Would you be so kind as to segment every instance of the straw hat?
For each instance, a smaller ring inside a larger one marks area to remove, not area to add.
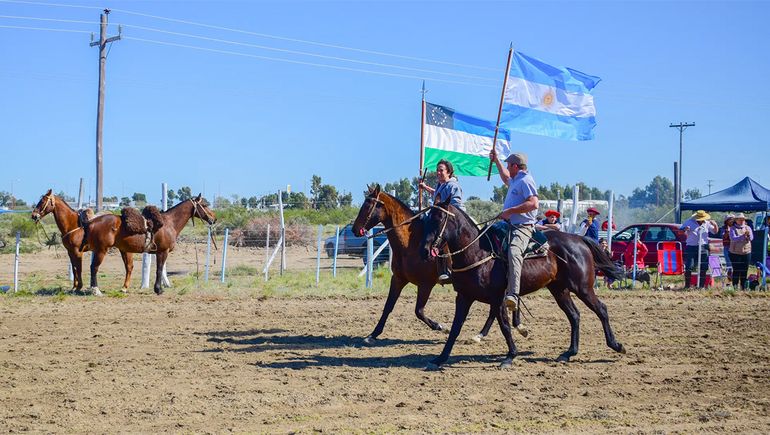
[[[711,216],[705,211],[703,210],[699,210],[691,216],[697,221],[710,220]]]
[[[736,220],[740,219],[745,220],[746,218],[744,214],[745,213],[737,213],[734,217],[735,221]]]
[[[724,218],[724,222],[726,222],[731,219],[734,219],[735,217],[735,216],[731,214],[727,214]]]

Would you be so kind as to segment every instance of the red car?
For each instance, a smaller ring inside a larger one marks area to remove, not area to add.
[[[658,242],[672,241],[677,241],[681,243],[683,250],[685,245],[686,235],[684,231],[679,229],[680,224],[662,223],[643,223],[631,225],[614,234],[612,238],[612,257],[614,261],[620,260],[621,256],[624,252],[628,244],[633,242],[634,236],[634,230],[638,231],[640,241],[644,243],[648,250],[644,260],[646,266],[657,266],[657,246]],[[722,255],[722,244],[721,239],[711,238],[709,241],[710,252],[714,254]]]

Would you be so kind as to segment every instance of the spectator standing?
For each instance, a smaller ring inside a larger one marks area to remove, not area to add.
[[[733,266],[732,283],[734,288],[746,289],[746,285],[749,262],[749,258],[751,253],[751,242],[753,239],[753,231],[746,223],[745,214],[739,213],[734,216],[735,223],[730,230],[730,247],[729,251],[731,262]]]
[[[684,230],[687,236],[684,254],[685,270],[684,274],[685,284],[685,288],[690,288],[691,275],[693,271],[700,270],[699,279],[700,285],[705,286],[706,280],[706,273],[708,269],[708,256],[709,252],[708,243],[708,236],[710,232],[716,234],[718,231],[718,226],[704,210],[699,210],[681,225],[680,230]],[[697,257],[700,246],[700,258]]]
[[[545,219],[541,220],[536,224],[535,228],[538,230],[543,230],[550,229],[554,230],[561,231],[560,213],[555,210],[547,210],[545,213]]]
[[[732,270],[732,266],[729,253],[730,241],[730,229],[734,223],[734,217],[731,213],[725,216],[723,225],[720,229],[718,235],[722,239],[723,245],[723,253],[725,260],[726,266]]]
[[[602,223],[601,228],[601,230],[604,231],[608,231],[609,227],[609,222],[610,221],[606,220]],[[617,228],[613,218],[612,226],[612,230],[615,231]]]
[[[599,237],[599,224],[597,218],[600,214],[597,209],[593,207],[589,207],[586,211],[588,217],[582,221],[580,225],[580,234],[593,240],[598,243]]]
[[[645,263],[644,258],[648,252],[648,248],[640,240],[636,240],[636,261],[637,271],[645,270]],[[628,270],[632,269],[634,265],[634,243],[632,242],[627,245],[623,255],[624,264]]]

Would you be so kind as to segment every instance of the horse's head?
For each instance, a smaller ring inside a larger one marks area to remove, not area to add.
[[[450,205],[450,198],[445,201],[434,204],[431,209],[427,219],[425,221],[423,242],[420,251],[423,258],[432,257],[437,257],[439,253],[449,241],[454,239],[459,231],[457,216],[458,211],[454,206]]]
[[[49,189],[46,194],[42,195],[40,199],[30,215],[33,221],[37,222],[45,216],[50,213],[54,211],[55,205],[55,196],[52,192],[52,189]]]
[[[193,205],[193,212],[192,217],[195,218],[196,217],[212,225],[216,222],[216,217],[213,211],[209,209],[207,201],[199,194],[197,197],[189,198]]]
[[[365,200],[361,207],[352,227],[353,233],[359,236],[363,236],[366,231],[374,227],[385,219],[384,202],[380,199],[386,195],[382,192],[379,184],[372,186],[366,186],[369,188],[365,193]]]

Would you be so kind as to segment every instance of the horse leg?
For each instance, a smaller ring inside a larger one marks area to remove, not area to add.
[[[156,277],[154,285],[154,290],[157,295],[163,294],[162,281],[162,273],[165,262],[168,256],[168,251],[157,251],[156,254]]]
[[[90,269],[91,273],[90,281],[92,290],[94,295],[99,296],[102,294],[99,289],[97,281],[98,269],[106,255],[107,251],[92,251],[92,257]]]
[[[496,312],[496,317],[502,333],[508,346],[508,353],[499,368],[511,368],[513,359],[517,354],[516,347],[512,337],[511,328],[508,318],[508,309],[501,302],[497,305],[491,305],[491,311]]]
[[[496,307],[494,305],[490,305],[489,315],[480,333],[473,337],[472,339],[478,343],[480,343],[488,334],[494,320],[495,320],[497,311]]]
[[[625,354],[626,350],[622,344],[616,341],[613,331],[610,324],[606,305],[598,298],[593,289],[593,286],[586,286],[584,289],[576,293],[579,299],[587,306],[599,317],[604,331],[606,342],[609,347],[617,352]]]
[[[407,283],[406,281],[394,275],[392,275],[390,283],[390,287],[387,299],[380,318],[375,328],[371,334],[364,339],[364,343],[368,345],[374,344],[378,336],[383,332],[385,324],[397,301],[403,289]],[[418,295],[421,290],[418,288]]]
[[[569,292],[566,288],[554,289],[549,287],[550,290],[558,305],[568,318],[571,328],[571,337],[569,349],[560,355],[556,360],[565,362],[578,353],[579,349],[579,333],[580,313],[572,300]]]
[[[71,250],[73,251],[68,250],[68,255],[71,263],[73,275],[73,283],[72,290],[80,290],[82,287],[81,277],[79,267],[83,266],[82,265],[82,258],[78,252]]]
[[[466,319],[473,301],[473,300],[459,293],[458,292],[455,303],[455,313],[451,329],[447,341],[441,354],[435,358],[426,366],[426,370],[431,371],[440,369],[442,364],[443,364],[447,361],[456,340]]]
[[[125,294],[129,285],[132,273],[133,267],[133,254],[129,252],[125,252],[121,251],[121,257],[124,263],[125,273],[124,283],[122,289]]]
[[[416,317],[422,321],[433,330],[442,331],[446,331],[449,329],[443,324],[436,322],[429,318],[424,313],[424,309],[426,305],[433,288],[433,283],[429,286],[418,286],[417,301],[416,300],[415,313]]]

